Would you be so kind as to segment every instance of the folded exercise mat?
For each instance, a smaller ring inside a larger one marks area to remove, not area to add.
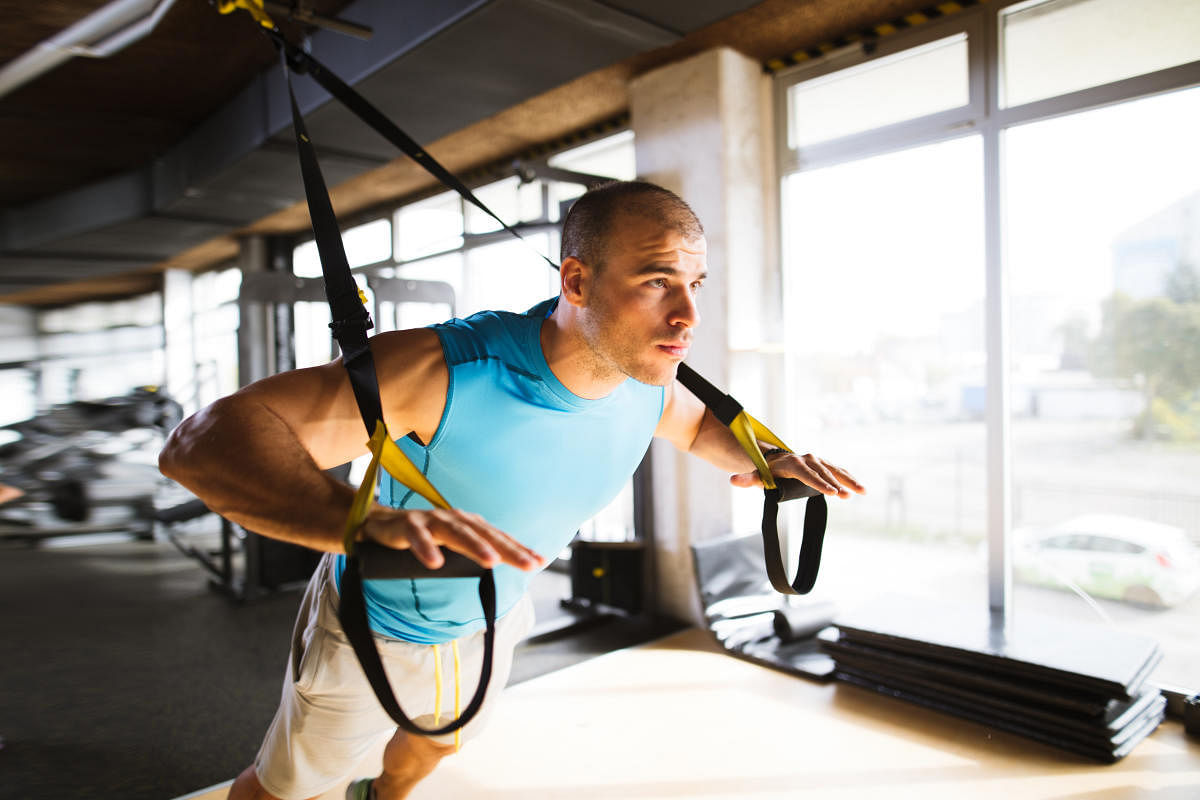
[[[1145,678],[1162,657],[1156,643],[1146,638],[1100,626],[1024,616],[1008,626],[998,626],[984,608],[976,611],[890,595],[839,617],[836,626],[820,633],[821,647],[835,658],[838,679],[1107,762],[1121,758],[1160,724],[1167,704],[1158,689],[1144,684]]]
[[[1074,693],[1059,686],[1043,684],[1026,680],[1012,680],[966,670],[956,663],[945,664],[918,656],[888,651],[839,638],[838,629],[830,627],[821,633],[821,647],[839,662],[872,664],[875,669],[899,676],[917,676],[988,694],[993,697],[1043,708],[1048,712],[1110,722],[1118,718],[1133,701],[1113,699],[1093,693]]]
[[[1120,736],[1111,737],[1108,741],[1095,741],[1064,734],[1060,731],[1047,729],[1027,719],[1016,717],[998,717],[974,707],[958,704],[940,695],[912,691],[888,678],[868,675],[839,667],[835,673],[837,680],[866,688],[935,710],[1038,741],[1051,746],[1106,763],[1112,763],[1127,755],[1134,747],[1156,729],[1164,717],[1165,701],[1159,693],[1152,706],[1129,723]]]
[[[1104,626],[1019,613],[1006,625],[998,624],[984,607],[941,604],[933,601],[887,594],[837,618],[836,623],[842,639],[885,650],[909,654],[947,665],[961,665],[980,675],[1011,680],[1035,680],[1073,693],[1115,699],[1132,699],[1162,656],[1157,644],[1150,638]]]
[[[831,603],[808,601],[795,606],[771,588],[766,572],[761,535],[751,534],[724,538],[692,546],[697,583],[709,630],[725,650],[733,655],[794,674],[819,680],[829,680],[833,677],[834,660],[820,648],[815,634],[830,625],[837,608]]]
[[[1037,702],[1019,701],[961,687],[957,676],[925,676],[909,672],[893,672],[881,663],[845,654],[834,645],[830,651],[835,654],[838,670],[915,694],[923,694],[975,709],[982,713],[1026,722],[1031,726],[1096,744],[1121,744],[1127,736],[1131,725],[1160,711],[1166,700],[1156,688],[1147,686],[1132,700],[1111,701],[1114,713],[1095,716],[1065,713]]]

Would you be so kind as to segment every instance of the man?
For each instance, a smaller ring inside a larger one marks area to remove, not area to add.
[[[492,701],[507,678],[513,646],[531,625],[523,591],[531,575],[567,543],[580,523],[606,505],[628,479],[655,435],[732,473],[736,486],[762,485],[732,434],[673,380],[699,322],[695,297],[706,276],[704,232],[691,209],[675,194],[646,182],[622,182],[595,189],[576,202],[564,223],[560,296],[523,314],[489,312],[426,329],[381,334],[371,339],[386,423],[402,448],[456,509],[435,511],[387,478],[359,535],[387,546],[410,549],[427,567],[441,566],[441,545],[496,570],[498,625]],[[159,459],[163,472],[193,490],[214,510],[256,532],[337,555],[353,490],[321,472],[364,453],[365,432],[343,368],[337,363],[270,377],[219,401],[179,426]],[[336,604],[343,557],[327,554],[309,586],[297,624],[281,705],[254,765],[235,780],[230,799],[278,797],[295,800],[331,790],[373,746],[388,737],[381,777],[351,786],[348,797],[403,798],[454,746],[444,741],[397,732],[375,700],[336,622]],[[482,623],[473,580],[367,581],[369,617],[401,706],[425,728],[445,710],[429,706],[444,660],[438,646],[450,641],[467,652],[462,675],[477,675]],[[810,455],[775,454],[770,461],[776,475],[797,478],[829,495],[845,496],[863,489],[847,472]]]

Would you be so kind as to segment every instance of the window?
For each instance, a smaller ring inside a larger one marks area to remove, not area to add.
[[[968,103],[967,37],[960,33],[901,53],[796,84],[789,88],[789,146],[797,148],[963,106]]]
[[[836,508],[839,535],[828,538],[820,588],[834,597],[852,597],[876,587],[926,587],[964,601],[984,602],[984,574],[975,554],[985,535],[984,447],[986,438],[979,398],[983,380],[982,153],[979,137],[972,136],[789,175],[782,187],[787,234],[784,252],[785,297],[789,323],[786,341],[789,392],[794,418],[788,421],[789,435],[838,464],[851,465],[870,493]],[[893,568],[901,560],[906,566],[901,574]],[[788,527],[802,529],[797,518]]]
[[[124,394],[137,386],[163,384],[165,375],[163,340],[162,296],[154,293],[121,301],[85,303],[59,309],[41,312],[37,315],[39,360],[41,371],[39,405],[44,406],[80,400],[91,400]]]
[[[1038,0],[1013,5],[1001,13],[1003,50],[1002,79],[1004,105],[1011,107],[1164,69],[1200,59],[1200,5],[1192,0],[1140,0],[1136,3],[1119,0]]]
[[[878,57],[844,54],[779,75],[780,147],[784,282],[791,326],[787,341],[788,379],[798,416],[790,429],[836,463],[854,464],[872,493],[834,509],[821,584],[844,601],[879,591],[931,592],[948,603],[998,601],[1029,613],[1115,625],[1156,638],[1166,655],[1154,677],[1187,686],[1200,670],[1200,654],[1188,640],[1200,616],[1200,406],[1200,151],[1194,144],[1200,114],[1200,5],[1182,0],[1132,4],[1105,0],[990,3],[896,37]],[[986,556],[1010,539],[1015,586],[1007,597],[999,561]],[[937,78],[919,78],[935,62]]]

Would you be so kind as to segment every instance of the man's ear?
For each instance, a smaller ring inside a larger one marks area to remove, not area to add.
[[[577,307],[585,307],[589,299],[592,270],[585,263],[574,257],[565,258],[560,267],[561,295],[566,302]]]

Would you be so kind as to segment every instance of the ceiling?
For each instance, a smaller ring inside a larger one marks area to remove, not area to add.
[[[286,103],[286,89],[273,47],[244,11],[223,17],[205,0],[160,1],[160,20],[146,36],[106,58],[72,57],[0,97],[0,302],[46,306],[155,290],[165,268],[204,269],[235,257],[240,235],[302,232],[308,224]],[[720,44],[762,61],[820,44],[916,10],[929,0],[355,0],[307,0],[300,8],[368,26],[375,32],[368,41],[275,17],[292,42],[310,34],[311,52],[455,171],[478,170],[589,130],[595,132],[628,109],[627,82],[638,73]],[[295,87],[339,216],[344,220],[430,188],[433,180],[306,79]],[[0,0],[0,77],[50,49],[46,43],[90,14],[140,0],[48,0],[37,3]]]

